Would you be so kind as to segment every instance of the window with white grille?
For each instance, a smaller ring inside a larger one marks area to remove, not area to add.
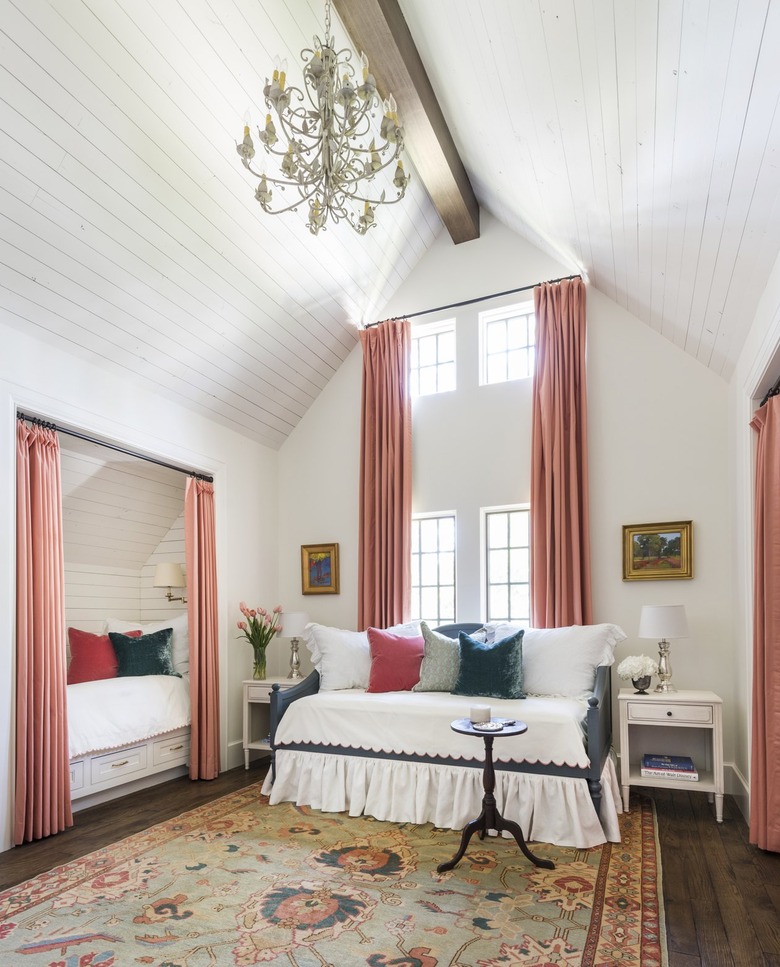
[[[490,508],[484,511],[486,598],[486,620],[491,621],[510,621],[530,625],[530,583],[529,511],[526,507]]]
[[[455,514],[414,515],[412,522],[412,590],[411,617],[424,620],[432,627],[455,621],[455,557],[456,543]]]
[[[533,375],[535,358],[535,318],[533,303],[526,303],[479,314],[480,335],[480,385],[492,384],[527,378]]]
[[[411,347],[410,380],[412,397],[454,391],[456,387],[456,359],[455,320],[449,320],[445,322],[415,327],[412,334]]]

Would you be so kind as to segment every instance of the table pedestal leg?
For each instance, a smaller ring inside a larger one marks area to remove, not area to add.
[[[475,832],[479,832],[482,839],[488,830],[507,831],[513,836],[523,854],[536,866],[546,869],[555,869],[554,862],[537,857],[529,850],[520,827],[518,823],[506,819],[498,812],[494,795],[495,777],[492,755],[493,736],[485,735],[485,763],[483,773],[483,783],[484,793],[481,813],[476,819],[471,821],[464,827],[459,848],[452,859],[439,865],[436,870],[441,873],[452,869],[459,863],[466,851],[469,841]]]

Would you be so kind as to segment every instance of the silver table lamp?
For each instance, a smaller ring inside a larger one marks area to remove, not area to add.
[[[672,672],[670,657],[670,640],[689,637],[686,613],[684,605],[657,605],[655,606],[643,606],[641,610],[638,637],[643,638],[650,638],[658,641],[659,651],[658,675],[660,682],[654,691],[658,692],[677,692],[676,688],[671,684]]]
[[[300,670],[299,639],[303,634],[306,626],[309,622],[308,614],[301,612],[290,612],[283,615],[283,635],[291,639],[291,648],[290,671],[287,677],[294,680],[302,677]]]

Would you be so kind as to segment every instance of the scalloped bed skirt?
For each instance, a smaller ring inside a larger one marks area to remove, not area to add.
[[[272,782],[270,769],[262,789],[272,804],[289,801],[326,812],[347,812],[350,816],[369,815],[379,820],[401,823],[431,823],[440,828],[461,829],[480,814],[483,795],[482,772],[479,768],[399,761],[367,757],[278,749],[276,753],[276,779]],[[502,815],[519,823],[527,840],[581,848],[620,841],[618,815],[622,810],[619,785],[613,759],[609,755],[602,773],[601,819],[597,816],[585,779],[516,773],[496,769],[496,800]]]

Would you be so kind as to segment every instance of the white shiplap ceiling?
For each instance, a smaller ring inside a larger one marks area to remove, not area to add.
[[[343,225],[313,239],[304,228],[304,214],[268,218],[251,198],[254,186],[233,150],[247,105],[257,108],[262,84],[276,53],[288,58],[290,75],[298,73],[299,52],[322,27],[323,4],[309,0],[0,0],[0,319],[124,373],[259,441],[278,448],[353,347],[358,323],[372,321],[442,230],[437,214],[417,178],[402,204],[378,212],[378,227],[361,240]],[[762,0],[551,0],[399,0],[481,206],[563,262],[711,369],[728,379],[780,245],[780,116],[780,4]]]

